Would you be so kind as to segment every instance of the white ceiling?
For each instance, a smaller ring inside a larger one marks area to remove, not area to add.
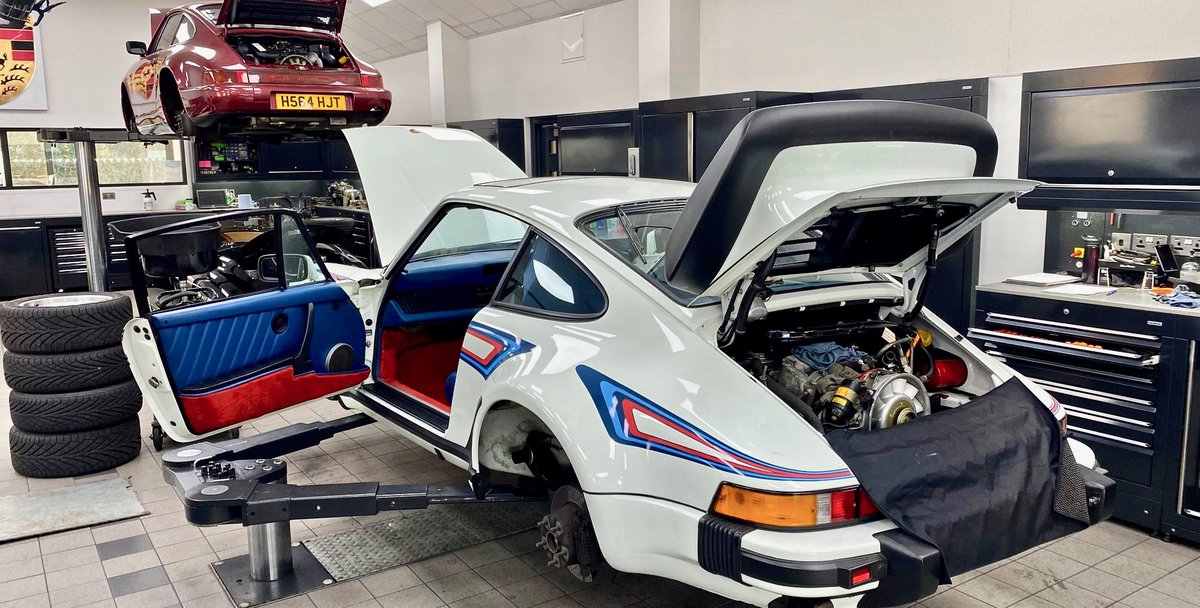
[[[370,63],[427,50],[426,24],[440,20],[453,28],[461,35],[468,38],[541,20],[573,13],[588,8],[609,3],[615,0],[389,0],[374,9],[363,0],[349,0],[342,36],[347,45],[354,54]]]

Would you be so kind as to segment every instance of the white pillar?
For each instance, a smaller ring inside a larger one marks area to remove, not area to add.
[[[694,96],[699,95],[699,36],[701,3],[694,0],[638,0],[638,43],[639,99],[645,101]]]
[[[431,118],[433,126],[445,126],[447,122],[466,119],[470,114],[470,81],[466,39],[443,22],[437,21],[427,25]]]

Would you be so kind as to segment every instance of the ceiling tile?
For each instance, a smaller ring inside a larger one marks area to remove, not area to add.
[[[481,34],[482,34],[497,30],[502,28],[501,24],[494,19],[489,18],[469,24],[472,29]]]
[[[427,49],[427,38],[422,37],[404,43],[404,46],[412,52],[419,52]]]
[[[426,34],[426,22],[410,10],[398,2],[389,2],[374,10],[386,15],[391,19],[403,27],[408,31],[418,36]]]
[[[545,0],[510,0],[514,4],[520,8],[523,8],[543,3]]]
[[[438,6],[447,13],[462,23],[469,23],[484,19],[490,16],[482,11],[472,3],[465,0],[438,0]]]
[[[489,16],[495,17],[495,16],[513,11],[517,8],[510,0],[470,0],[471,3]]]
[[[563,9],[552,1],[548,1],[525,8],[524,11],[534,19],[543,19],[559,15],[563,13]]]
[[[505,14],[496,16],[495,20],[500,23],[503,27],[512,27],[531,21],[531,17],[519,9]]]
[[[454,26],[453,29],[465,38],[473,37],[478,34],[471,27],[464,25],[460,25],[458,26]]]
[[[595,6],[597,6],[606,3],[595,0],[555,0],[566,12],[574,12]]]

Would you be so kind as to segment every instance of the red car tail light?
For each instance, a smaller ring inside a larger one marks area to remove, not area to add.
[[[788,494],[762,491],[743,488],[726,483],[721,485],[715,498],[711,509],[714,513],[745,522],[779,528],[813,528],[845,524],[880,516],[879,510],[860,488],[854,488],[822,493]]]
[[[379,75],[360,74],[360,83],[362,87],[371,88],[383,88],[383,78]]]
[[[209,70],[204,73],[203,82],[207,85],[230,84],[248,84],[252,82],[250,76],[246,71],[238,70]]]

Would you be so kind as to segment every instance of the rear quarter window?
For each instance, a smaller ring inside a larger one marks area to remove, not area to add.
[[[511,269],[496,298],[498,304],[531,312],[563,317],[588,318],[600,316],[607,306],[604,292],[588,272],[573,259],[547,239],[535,233],[525,244]]]

